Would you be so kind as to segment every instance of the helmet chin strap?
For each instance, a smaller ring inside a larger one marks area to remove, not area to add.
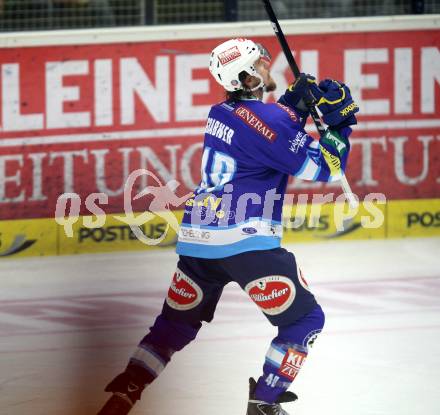
[[[246,88],[248,91],[252,91],[253,92],[261,88],[264,88],[265,86],[263,79],[260,74],[256,73],[258,74],[253,75],[253,76],[258,78],[260,81],[258,85],[252,88]]]
[[[265,86],[264,82],[261,79],[260,82],[256,87],[249,89],[249,90],[253,92],[261,88],[264,88]]]

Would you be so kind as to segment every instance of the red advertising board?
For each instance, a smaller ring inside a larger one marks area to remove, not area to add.
[[[123,211],[123,185],[128,174],[138,168],[148,168],[164,182],[174,178],[180,182],[179,194],[188,193],[198,182],[203,133],[209,106],[223,99],[223,92],[210,76],[207,67],[210,51],[224,39],[192,40],[58,46],[20,47],[0,49],[1,82],[0,88],[0,219],[53,217],[58,196],[65,192],[76,192],[83,198],[96,191],[109,194],[108,212]],[[440,195],[440,30],[413,30],[415,31],[292,35],[288,39],[303,70],[315,74],[321,79],[328,77],[345,80],[360,106],[359,121],[352,136],[353,147],[346,175],[359,198],[370,192],[382,192],[390,199],[434,198]],[[273,54],[272,70],[279,89],[266,99],[275,100],[291,80],[286,62],[275,37],[254,37],[265,45]],[[340,192],[338,187],[291,180],[289,192]],[[135,208],[143,208],[141,201]]]

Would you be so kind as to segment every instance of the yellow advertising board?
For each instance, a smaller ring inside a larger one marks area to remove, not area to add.
[[[387,233],[389,238],[412,237],[423,237],[440,236],[440,199],[418,199],[414,200],[407,200],[389,201],[387,208]]]
[[[159,215],[148,212],[137,214],[130,218],[123,214],[114,214],[101,217],[93,216],[82,216],[75,218],[70,227],[62,226],[52,218],[0,221],[0,259],[32,256],[73,254],[161,249],[175,245],[177,237],[176,230],[183,215],[183,211],[174,211],[172,215],[166,212]],[[294,243],[342,240],[372,239],[440,236],[440,199],[389,200],[386,204],[375,203],[361,203],[357,212],[351,211],[346,204],[331,203],[319,205],[316,204],[285,206],[283,210],[284,243]],[[129,224],[138,224],[141,234],[137,233]]]
[[[50,218],[45,218],[41,219],[34,219],[18,220],[0,221],[0,258],[10,258],[47,255],[58,255],[57,244],[58,226],[54,220]]]
[[[177,238],[175,227],[170,225],[170,221],[171,217],[163,217],[149,213],[146,218],[142,219],[139,223],[140,234],[136,235],[136,228],[131,229],[130,224],[136,224],[136,220],[131,220],[125,214],[117,215],[108,215],[104,218],[85,216],[80,217],[78,221],[72,225],[72,236],[67,235],[64,228],[58,224],[59,238],[59,251],[61,255],[100,252],[127,251],[135,251],[149,249],[158,249],[169,246],[173,246],[176,242]],[[175,214],[177,226],[181,219],[184,211],[172,212]],[[99,225],[90,226],[92,220]],[[98,223],[102,219],[102,224]],[[146,220],[145,223],[140,223]]]
[[[376,203],[361,203],[358,210],[354,211],[349,208],[347,204],[341,203],[332,203],[320,205],[314,204],[286,206],[283,208],[284,243],[307,242],[313,242],[336,239],[374,239],[386,237],[385,214],[387,205]]]

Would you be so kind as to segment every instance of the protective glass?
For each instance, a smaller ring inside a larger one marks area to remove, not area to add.
[[[261,59],[265,60],[269,65],[270,63],[272,58],[270,53],[269,52],[262,44],[258,43],[256,43],[257,46],[259,50]]]

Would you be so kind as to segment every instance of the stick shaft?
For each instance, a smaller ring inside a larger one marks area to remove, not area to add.
[[[264,5],[267,13],[272,24],[273,29],[276,35],[283,50],[284,54],[296,79],[300,75],[300,71],[298,66],[292,54],[289,46],[279,23],[271,4],[269,0],[263,0]]]
[[[296,62],[285,37],[274,11],[271,4],[270,0],[262,0],[267,13],[272,24],[273,29],[277,37],[289,65],[295,77],[296,78],[300,76],[300,70]],[[358,204],[357,200],[354,197],[350,186],[346,178],[343,172],[340,181],[343,191],[346,196],[351,208],[356,208]],[[309,109],[312,118],[319,134],[322,138],[325,132],[325,128],[320,118],[315,106],[311,106]]]
[[[300,70],[296,62],[285,37],[277,18],[270,2],[270,0],[263,0],[264,5],[267,13],[272,24],[272,26],[280,44],[290,67],[296,79],[300,76]],[[320,136],[323,136],[325,132],[325,128],[323,125],[315,107],[312,105],[309,109],[313,120]]]

